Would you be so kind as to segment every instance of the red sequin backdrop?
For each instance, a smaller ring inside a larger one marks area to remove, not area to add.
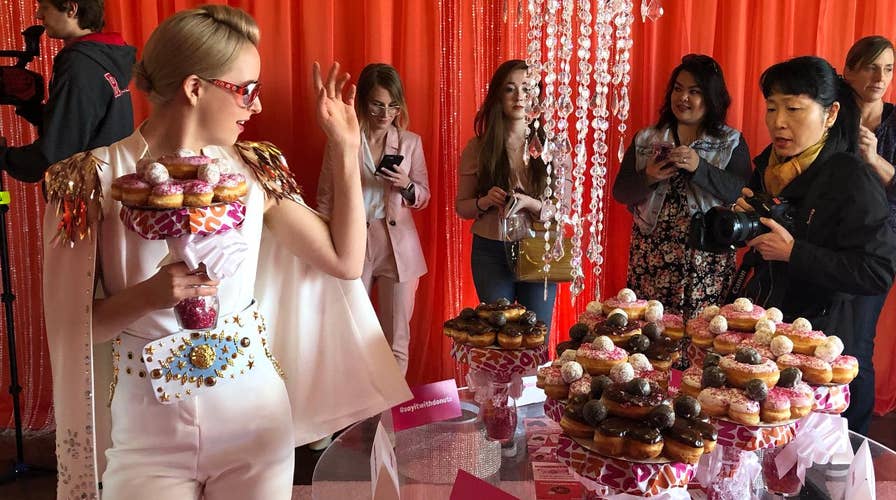
[[[414,384],[449,378],[454,372],[440,324],[466,306],[477,302],[469,271],[470,225],[456,218],[453,208],[458,152],[472,135],[472,120],[493,69],[505,58],[525,58],[526,16],[518,20],[519,0],[244,0],[226,2],[249,11],[260,25],[264,111],[251,122],[244,137],[269,139],[283,148],[306,193],[315,193],[323,142],[313,117],[310,69],[312,61],[339,61],[355,76],[367,62],[384,61],[396,66],[404,79],[411,118],[410,128],[423,137],[433,195],[429,207],[416,215],[429,272],[420,282],[414,319],[408,378]],[[839,68],[852,41],[867,34],[896,35],[896,3],[886,0],[719,0],[665,0],[665,15],[656,23],[636,22],[633,31],[631,111],[630,131],[654,121],[668,76],[682,55],[692,52],[711,54],[722,64],[734,102],[728,116],[730,124],[743,131],[754,155],[767,143],[761,95],[756,82],[761,71],[772,63],[798,54],[819,54]],[[4,178],[14,200],[8,218],[19,367],[22,383],[23,414],[28,429],[52,426],[51,374],[46,350],[40,293],[40,215],[44,207],[38,188]],[[180,0],[106,1],[107,30],[122,32],[129,42],[140,48],[157,22],[178,10],[205,2]],[[631,219],[623,206],[609,201],[606,255],[601,294],[613,293],[624,285]],[[896,380],[890,376],[896,353],[893,337],[896,302],[890,301],[882,318],[877,341],[878,411],[890,410],[896,402]],[[10,0],[0,3],[0,43],[3,49],[21,48],[20,30],[34,23],[34,1]],[[565,288],[559,294],[552,344],[565,338],[567,329],[595,293],[596,282],[590,278],[586,293],[573,304]],[[35,132],[7,107],[0,109],[0,133],[16,145],[33,141]],[[12,426],[6,338],[0,346],[0,427]],[[50,76],[52,57],[61,45],[44,39],[42,56],[30,67]],[[149,109],[144,99],[134,91],[136,115],[141,120]],[[611,161],[610,180],[619,166]]]

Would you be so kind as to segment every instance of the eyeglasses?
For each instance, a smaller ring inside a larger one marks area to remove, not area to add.
[[[388,116],[392,117],[396,116],[400,113],[401,109],[401,105],[393,105],[385,106],[381,104],[377,103],[368,103],[368,111],[370,115],[375,116]]]
[[[239,85],[219,79],[208,79],[200,76],[199,78],[216,86],[217,87],[230,91],[242,97],[241,102],[242,107],[247,108],[251,107],[257,100],[259,96],[261,85],[259,82],[251,82],[245,85]]]

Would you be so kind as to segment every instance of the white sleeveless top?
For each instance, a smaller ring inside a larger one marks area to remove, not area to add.
[[[103,204],[103,218],[99,232],[98,260],[100,264],[102,288],[108,296],[150,278],[158,271],[159,265],[168,254],[168,246],[164,240],[147,240],[126,228],[120,219],[121,203],[110,199]],[[244,174],[249,188],[248,195],[242,199],[247,206],[246,216],[242,226],[236,230],[245,240],[248,245],[244,260],[235,274],[222,280],[218,288],[219,308],[219,318],[240,311],[249,305],[255,296],[255,286],[265,202],[265,193],[253,175],[238,156],[234,157],[223,148],[213,146],[202,149],[203,154],[211,157],[227,159],[232,171]],[[103,169],[101,175],[103,186],[109,186],[112,179],[135,172],[137,160],[148,154],[145,140],[138,129],[133,135],[123,141],[125,154],[117,157],[117,161]],[[125,329],[127,333],[151,340],[164,337],[179,330],[173,309],[160,309],[142,317]]]

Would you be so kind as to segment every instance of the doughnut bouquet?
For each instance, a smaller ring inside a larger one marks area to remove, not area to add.
[[[611,375],[597,375],[586,379],[587,374],[577,361],[568,361],[560,367],[564,380],[575,380],[571,385],[560,423],[563,433],[559,439],[557,455],[560,460],[583,477],[618,492],[641,494],[656,494],[669,488],[686,486],[696,471],[696,465],[702,455],[711,452],[716,444],[717,432],[693,397],[682,395],[672,400],[658,383],[648,378],[636,377],[628,370],[613,369]],[[545,379],[546,391],[550,391],[550,374]]]
[[[464,308],[457,317],[450,319],[443,324],[443,332],[457,344],[481,348],[497,347],[504,349],[532,349],[542,347],[548,330],[544,322],[537,319],[536,314],[517,303],[513,303],[504,297],[493,303],[481,303],[475,308]]]
[[[239,266],[248,247],[235,229],[240,227],[245,217],[246,208],[240,200],[249,191],[244,174],[232,172],[226,162],[182,149],[176,155],[166,155],[154,160],[145,158],[138,161],[136,172],[113,179],[110,196],[123,204],[119,214],[126,227],[146,239],[167,241],[170,255],[161,263],[184,261],[192,271],[204,263],[207,274],[213,279],[221,279],[233,274]],[[189,330],[207,330],[216,327],[218,314],[217,296],[186,298],[173,307],[181,328]]]
[[[733,304],[720,308],[708,306],[698,318],[687,323],[688,334],[692,335],[692,345],[705,349],[698,357],[696,363],[706,365],[706,361],[701,359],[711,351],[724,356],[735,354],[738,348],[747,347],[752,348],[763,358],[770,360],[781,370],[795,368],[800,371],[801,377],[811,387],[817,404],[816,411],[828,413],[840,413],[846,409],[849,400],[848,385],[858,373],[858,363],[855,357],[843,355],[843,343],[837,336],[827,336],[822,332],[814,329],[809,321],[804,318],[797,318],[792,324],[784,323],[781,313],[777,308],[764,309],[751,303],[747,298],[739,298]],[[694,382],[693,374],[688,381]]]

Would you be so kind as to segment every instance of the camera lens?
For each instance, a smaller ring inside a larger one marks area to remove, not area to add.
[[[747,241],[769,230],[759,220],[759,215],[753,212],[737,212],[721,207],[715,207],[708,213],[707,224],[715,241],[721,244],[727,245],[744,246]]]

